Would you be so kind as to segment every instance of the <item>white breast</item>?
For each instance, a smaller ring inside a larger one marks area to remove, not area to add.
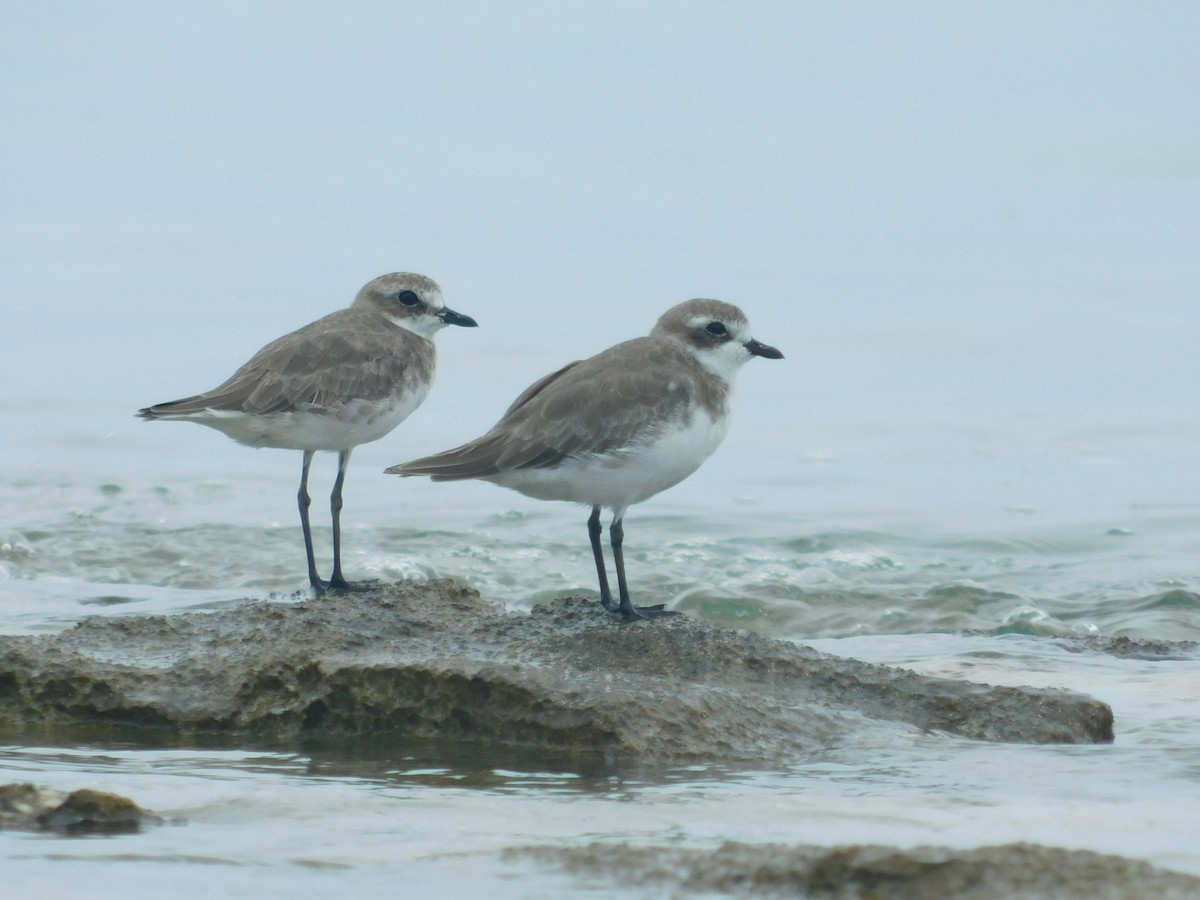
[[[519,470],[501,473],[486,479],[538,499],[567,501],[619,510],[640,502],[678,483],[693,473],[718,447],[728,431],[728,415],[715,419],[702,409],[695,409],[688,423],[677,423],[667,426],[653,439],[603,456],[593,455],[567,459],[554,468]]]
[[[185,417],[218,430],[239,442],[250,446],[322,451],[341,451],[380,439],[389,433],[419,407],[429,392],[430,383],[423,383],[406,392],[395,394],[379,401],[352,400],[335,408],[318,411],[297,411],[264,415],[208,410]]]

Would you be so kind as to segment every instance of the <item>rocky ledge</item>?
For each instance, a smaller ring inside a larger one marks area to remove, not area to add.
[[[731,842],[712,850],[596,843],[580,847],[531,847],[505,851],[510,860],[528,858],[590,878],[615,882],[627,888],[655,888],[664,896],[715,896],[867,898],[878,900],[1009,900],[1013,898],[1054,898],[1058,900],[1141,900],[1150,896],[1162,900],[1183,900],[1200,896],[1200,878],[1157,868],[1146,862],[1084,851],[1073,851],[1022,843],[963,850],[929,847],[906,849],[877,846],[822,847],[802,845],[750,845]]]
[[[293,739],[307,734],[396,733],[400,738],[444,740],[651,761],[793,761],[878,728],[882,736],[931,729],[978,740],[1035,743],[1099,743],[1113,740],[1112,711],[1096,699],[1061,691],[1000,687],[925,677],[907,671],[826,655],[801,646],[683,616],[626,624],[604,613],[594,600],[567,597],[522,615],[498,610],[462,584],[444,582],[384,585],[373,591],[298,602],[247,601],[213,612],[155,616],[93,617],[58,635],[0,637],[0,725],[9,730],[80,724],[134,725],[189,735],[223,733],[260,741]]]

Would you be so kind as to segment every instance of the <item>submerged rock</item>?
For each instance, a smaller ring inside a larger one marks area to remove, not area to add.
[[[678,896],[719,893],[733,896],[875,898],[879,900],[910,900],[1044,898],[1095,900],[1154,897],[1163,900],[1200,897],[1200,878],[1159,869],[1145,862],[1084,851],[1071,851],[1021,843],[966,850],[926,847],[909,850],[877,846],[828,847],[776,845],[753,845],[730,842],[711,850],[596,843],[580,847],[532,847],[505,851],[506,858],[531,858],[578,874],[609,879],[624,886],[654,888],[657,895]]]
[[[1113,637],[1089,636],[1063,638],[1057,642],[1070,652],[1097,652],[1121,658],[1155,661],[1194,659],[1200,654],[1200,644],[1194,641],[1186,640],[1179,641],[1129,638],[1125,636]]]
[[[26,830],[46,830],[72,834],[108,834],[137,832],[143,825],[163,823],[160,818],[142,809],[133,801],[120,795],[89,789],[81,789],[68,793],[40,787],[29,783],[0,785],[0,828]]]
[[[791,760],[873,730],[939,730],[974,739],[1036,743],[1091,743],[1112,741],[1112,709],[1095,699],[1062,691],[988,686],[921,676],[908,671],[834,657],[803,647],[683,616],[627,624],[603,613],[594,599],[562,598],[525,615],[499,611],[465,586],[443,581],[423,585],[401,584],[298,603],[246,602],[212,613],[91,618],[56,636],[0,637],[0,726],[24,728],[82,723],[157,726],[185,734],[229,733],[263,739],[292,738],[316,732],[350,734],[397,732],[402,738],[447,740],[659,761]]]

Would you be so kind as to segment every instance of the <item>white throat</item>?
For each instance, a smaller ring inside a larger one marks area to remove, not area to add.
[[[434,337],[446,324],[439,317],[427,315],[399,317],[387,316],[388,320],[393,324],[427,340],[432,341]]]
[[[733,386],[736,375],[743,365],[752,357],[741,341],[733,340],[717,346],[700,348],[688,345],[687,350],[705,370],[711,373],[729,387]]]

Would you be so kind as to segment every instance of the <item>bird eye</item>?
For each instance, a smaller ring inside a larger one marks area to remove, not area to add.
[[[727,335],[727,328],[722,322],[714,321],[707,325],[706,328],[707,333],[715,337],[723,337]]]
[[[415,308],[421,304],[420,298],[411,290],[405,290],[397,295],[397,300],[406,307],[411,308]]]

